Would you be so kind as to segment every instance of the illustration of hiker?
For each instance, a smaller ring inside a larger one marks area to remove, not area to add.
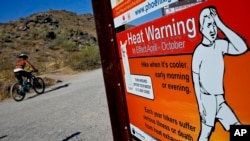
[[[200,25],[200,31],[203,37],[201,42],[196,48],[193,55],[192,62],[192,71],[194,87],[200,115],[201,121],[201,128],[199,136],[199,141],[208,141],[215,125],[215,121],[218,120],[223,126],[226,131],[230,131],[230,125],[240,125],[240,122],[233,111],[227,103],[224,98],[224,88],[223,81],[225,65],[224,64],[224,55],[239,55],[245,53],[247,49],[247,46],[243,39],[225,25],[219,17],[215,7],[207,7],[201,10],[199,21]],[[226,38],[222,39],[217,36],[218,30],[222,31]]]
[[[126,87],[128,91],[133,89],[133,84],[131,76],[129,63],[128,59],[127,50],[126,45],[127,47],[127,39],[124,44],[123,42],[122,44],[122,41],[120,41],[120,45],[122,58],[124,71],[125,74],[124,75],[125,79]]]

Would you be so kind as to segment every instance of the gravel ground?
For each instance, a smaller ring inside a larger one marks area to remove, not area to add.
[[[0,103],[0,141],[113,141],[105,90],[103,80],[102,72],[101,68],[96,70],[72,75],[65,76],[57,74],[50,75],[49,77],[62,80],[62,82],[46,89],[44,94],[38,95],[29,93],[23,101],[17,102],[11,99],[6,100]]]

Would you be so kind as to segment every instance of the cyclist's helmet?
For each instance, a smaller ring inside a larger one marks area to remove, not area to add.
[[[22,54],[19,55],[19,58],[22,58],[27,59],[29,57],[27,55],[22,53]]]

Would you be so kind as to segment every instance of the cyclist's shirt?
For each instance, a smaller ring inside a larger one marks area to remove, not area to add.
[[[37,70],[36,69],[28,60],[24,59],[20,59],[16,62],[14,72],[23,71],[24,71],[24,69],[27,63],[30,67],[32,67],[33,70]]]
[[[20,59],[16,62],[14,72],[23,71],[26,64],[27,63],[26,60]]]

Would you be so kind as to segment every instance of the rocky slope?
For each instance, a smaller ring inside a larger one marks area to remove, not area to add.
[[[93,47],[97,48],[97,42],[94,18],[92,14],[86,14],[78,15],[72,12],[63,10],[51,10],[45,12],[35,13],[25,18],[20,19],[6,23],[0,23],[0,89],[2,89],[7,82],[5,82],[9,80],[13,82],[13,73],[12,71],[15,61],[20,53],[24,53],[28,54],[31,62],[38,68],[40,73],[46,73],[61,70],[74,70],[74,67],[80,69],[87,63],[85,62],[80,62],[83,60],[81,56],[86,56],[86,53],[83,52],[86,47]],[[93,51],[86,50],[92,53]],[[92,63],[91,61],[87,60],[87,61]],[[96,65],[95,61],[93,64]],[[98,53],[95,55],[98,56]],[[92,58],[94,55],[91,55]],[[1,100],[1,94],[0,97]]]
[[[0,64],[4,63],[13,62],[16,58],[19,53],[23,52],[29,54],[31,58],[36,61],[42,61],[47,62],[54,61],[58,58],[67,57],[75,52],[80,50],[86,46],[97,42],[96,33],[93,15],[89,14],[78,15],[72,12],[61,10],[63,11],[51,10],[50,11],[38,13],[33,14],[28,17],[6,23],[0,23]],[[0,70],[8,68],[9,65],[1,65]],[[55,58],[49,61],[48,58]]]

